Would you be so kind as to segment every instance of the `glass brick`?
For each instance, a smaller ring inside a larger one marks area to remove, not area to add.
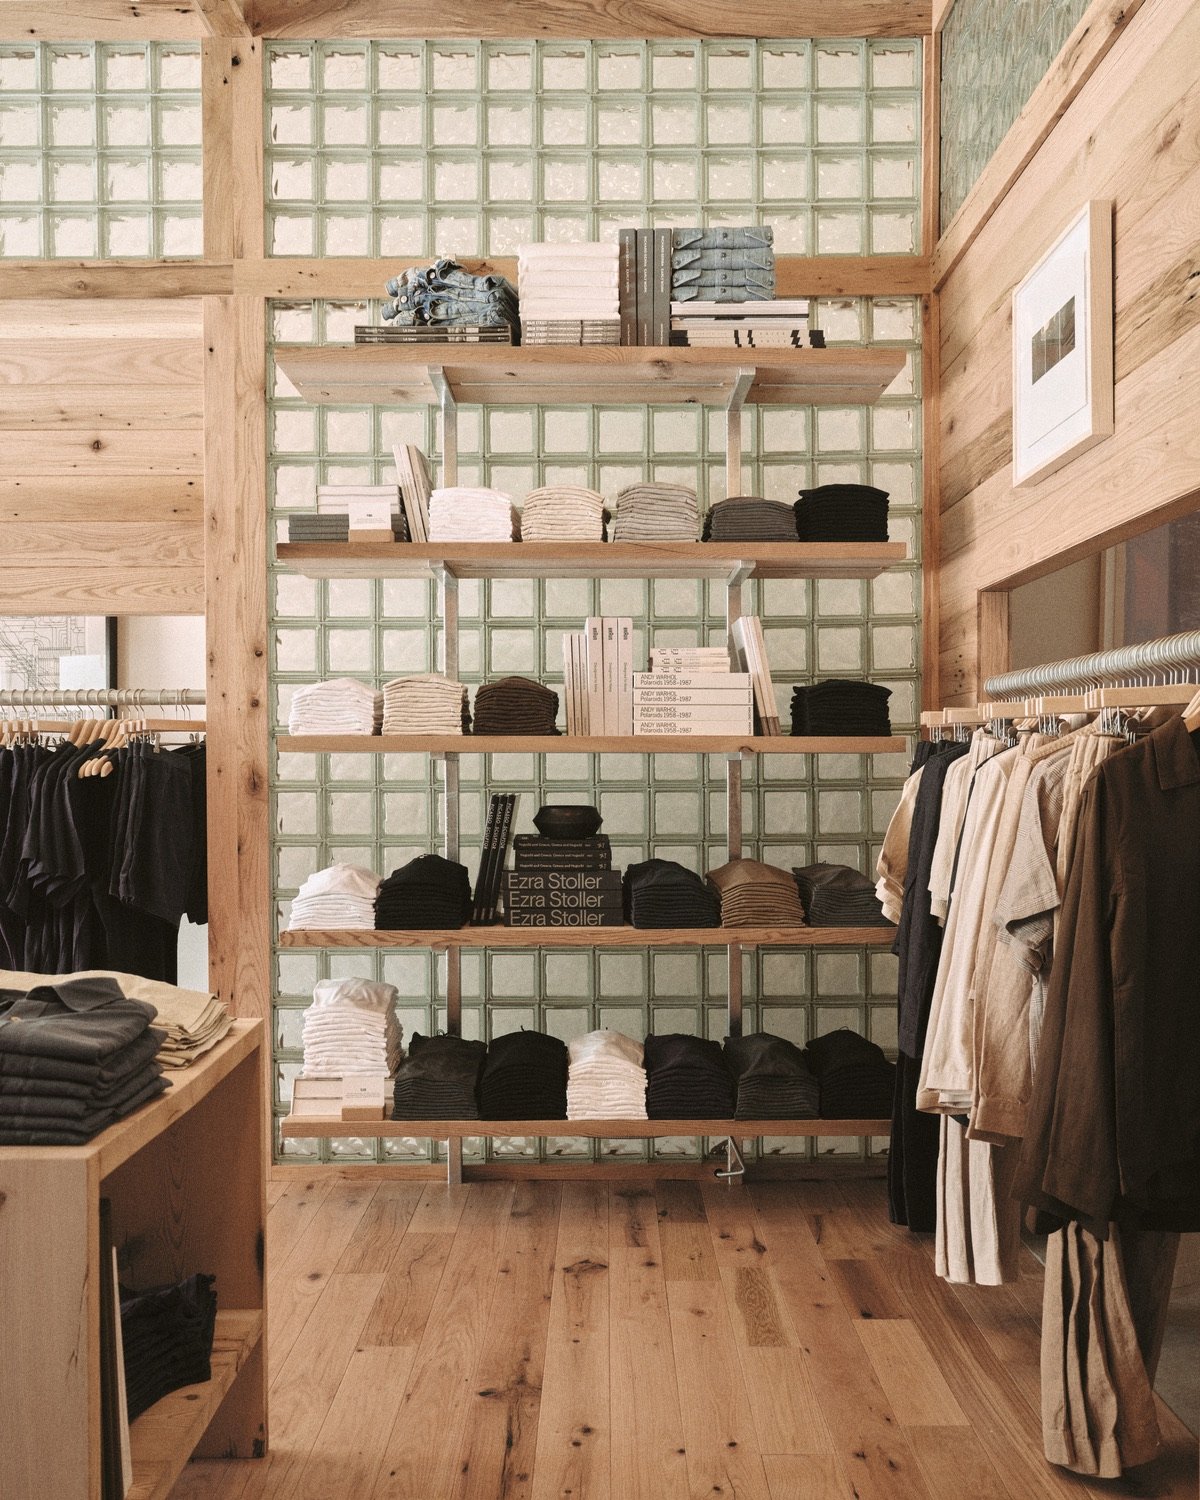
[[[50,200],[56,202],[89,202],[94,198],[96,189],[94,160],[67,159],[50,160]]]
[[[596,105],[596,139],[600,146],[640,145],[643,140],[643,108],[640,100],[624,100]]]
[[[95,76],[92,49],[67,45],[47,47],[48,61],[48,84],[51,91],[91,92],[95,87]]]
[[[435,157],[433,161],[433,190],[437,201],[458,200],[475,202],[479,196],[478,177],[478,163],[474,159]]]
[[[104,235],[103,254],[109,257],[144,257],[153,254],[153,221],[151,215],[144,213],[124,213],[107,216],[104,222]]]
[[[146,50],[142,47],[109,47],[101,51],[101,87],[108,92],[146,90],[149,85],[149,70]]]
[[[699,122],[696,108],[692,103],[651,102],[651,139],[655,146],[682,146],[695,144],[699,138]]]
[[[533,54],[531,50],[502,47],[488,50],[486,65],[486,82],[488,90],[530,90],[533,85]]]
[[[544,90],[584,90],[588,88],[589,52],[581,48],[567,48],[559,50],[544,50],[541,55],[541,85]]]
[[[871,160],[871,196],[876,199],[905,198],[910,199],[916,197],[917,172],[916,158],[912,156],[882,156],[873,154]]]
[[[861,101],[849,99],[826,99],[818,98],[815,114],[817,144],[824,145],[862,142],[864,133],[863,110]]]
[[[855,211],[819,210],[816,215],[817,254],[861,254],[863,246],[863,228],[861,212]]]
[[[577,202],[586,201],[589,195],[589,177],[588,164],[585,160],[576,158],[555,158],[546,156],[542,161],[542,194],[547,201],[556,202],[572,201]]]
[[[448,46],[435,46],[432,50],[432,85],[435,90],[470,92],[476,90],[478,85],[477,60],[475,52]]]
[[[413,92],[422,90],[424,83],[423,54],[419,48],[384,46],[378,48],[376,52],[376,77],[378,90],[385,92]]]
[[[557,100],[544,102],[541,111],[541,140],[544,146],[555,148],[586,145],[588,141],[588,129],[589,109],[587,104]]]
[[[302,91],[310,89],[313,85],[312,68],[312,46],[289,47],[277,42],[268,46],[267,72],[270,88],[275,91],[294,90]]]
[[[368,63],[366,50],[347,50],[337,48],[326,51],[321,60],[321,86],[327,91],[364,91],[368,86]]]
[[[0,149],[37,147],[39,140],[39,113],[37,107],[31,104],[7,101],[0,103]]]
[[[336,148],[367,145],[369,138],[370,112],[365,104],[339,103],[325,103],[321,111],[321,137],[323,145]]]
[[[645,196],[645,186],[642,161],[635,157],[609,157],[601,155],[597,159],[597,197],[603,200],[642,202]]]
[[[705,112],[707,141],[711,145],[735,145],[750,144],[753,139],[753,124],[750,103],[721,103],[708,103]]]
[[[81,216],[52,215],[49,220],[52,254],[57,257],[93,257],[98,254],[97,239],[97,224],[94,218]]]
[[[873,89],[896,88],[916,88],[919,82],[918,61],[918,48],[912,44],[894,44],[882,42],[873,42],[869,49],[870,84]]]
[[[313,196],[313,163],[311,159],[301,158],[284,159],[273,156],[269,168],[269,196],[274,199],[311,200]]]
[[[709,46],[705,53],[707,87],[712,90],[728,90],[749,91],[752,86],[752,53],[748,47],[719,47]]]
[[[808,195],[808,162],[806,157],[800,155],[790,156],[763,153],[759,158],[760,186],[761,197],[767,202],[804,200]],[[753,162],[747,158],[746,164],[749,171]]]
[[[379,194],[387,201],[422,201],[425,195],[424,184],[424,159],[415,157],[387,157],[380,160],[378,167]]]
[[[34,161],[11,160],[0,162],[0,202],[37,202],[41,195],[42,176],[38,163]]]
[[[804,144],[808,138],[808,105],[805,100],[762,102],[759,113],[761,142],[765,146],[777,145],[796,146]]]
[[[92,106],[70,103],[52,104],[47,112],[48,133],[49,143],[56,148],[77,148],[95,145],[95,114]],[[106,132],[108,142],[119,144],[131,143],[136,144],[148,141],[148,112],[146,108],[110,106],[105,112],[106,121],[117,120],[134,123],[128,134]]]
[[[436,148],[474,146],[478,140],[478,109],[474,103],[456,102],[437,103],[432,110],[432,135],[431,142]]]
[[[817,45],[815,52],[816,74],[816,85],[818,89],[859,89],[863,82],[863,58],[861,46],[856,43],[826,43]]]
[[[872,253],[915,253],[917,231],[915,214],[907,211],[890,213],[872,209],[870,216],[870,246]]]
[[[273,103],[269,111],[268,138],[271,143],[281,145],[309,145],[313,143],[314,125],[314,113],[312,105],[306,102]]]
[[[643,55],[640,49],[618,46],[597,48],[597,85],[602,90],[618,90],[634,93],[642,91],[645,87],[643,64]]]
[[[652,165],[652,192],[655,200],[693,202],[697,194],[697,163],[694,158],[678,157],[654,157]]]
[[[820,153],[817,157],[817,197],[823,200],[838,199],[860,199],[863,193],[863,160],[861,156],[840,154]]]
[[[33,47],[25,47],[6,44],[0,47],[0,94],[37,91],[39,71],[38,64],[38,51]]]

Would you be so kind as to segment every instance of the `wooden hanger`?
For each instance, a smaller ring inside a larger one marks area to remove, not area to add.
[[[1185,727],[1190,733],[1200,729],[1200,691],[1197,691],[1185,709],[1183,719]]]

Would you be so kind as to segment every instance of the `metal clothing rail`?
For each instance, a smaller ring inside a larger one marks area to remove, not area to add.
[[[1160,681],[1179,682],[1200,681],[1200,631],[1190,631],[1139,644],[1089,654],[990,677],[984,684],[985,693],[994,700],[1007,700],[1039,695],[1065,688],[1087,689],[1120,683],[1143,686]]]
[[[145,707],[203,707],[207,699],[204,689],[154,689],[121,688],[117,689],[0,689],[0,708],[71,707],[92,708],[111,707],[139,709]]]

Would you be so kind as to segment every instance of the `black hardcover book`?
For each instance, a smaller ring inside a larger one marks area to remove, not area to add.
[[[601,911],[567,911],[554,913],[531,911],[508,912],[505,923],[511,927],[546,928],[575,928],[614,927],[624,925],[620,910]]]
[[[478,924],[483,921],[486,908],[487,876],[489,859],[498,815],[499,795],[491,795],[488,809],[480,852],[480,860],[473,897],[472,916],[473,923]]]
[[[625,346],[635,345],[637,341],[637,274],[636,229],[621,229],[618,236],[619,252],[619,287],[620,343]]]
[[[638,229],[636,233],[637,283],[637,344],[643,346],[651,344],[654,282],[654,230]]]
[[[514,862],[515,871],[526,873],[541,873],[556,870],[595,871],[599,872],[612,870],[611,860],[604,857],[591,857],[569,856],[552,859],[542,857],[516,855]]]
[[[569,870],[561,869],[537,872],[515,871],[508,873],[505,882],[506,893],[512,894],[549,895],[555,893],[601,892],[608,891],[619,893],[622,889],[622,875],[620,871]]]
[[[650,343],[659,346],[668,346],[670,341],[672,273],[672,231],[668,228],[654,230],[654,283],[652,321]]]
[[[506,859],[517,798],[517,794],[505,794],[502,801],[497,832],[495,858],[489,874],[486,920],[490,923],[496,921],[498,913],[500,888]]]
[[[547,838],[541,835],[519,834],[513,838],[514,851],[531,850],[553,852],[604,850],[609,851],[612,845],[607,835],[600,834],[584,838],[572,839]]]
[[[510,912],[529,911],[560,912],[565,911],[622,911],[623,901],[620,891],[599,892],[544,894],[508,894],[505,898],[506,909]]]

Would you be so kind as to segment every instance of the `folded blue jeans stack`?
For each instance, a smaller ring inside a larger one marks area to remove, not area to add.
[[[775,276],[772,227],[768,226],[750,226],[738,228],[677,228],[672,231],[672,299],[679,302],[699,300],[722,302],[764,301],[774,298]]]
[[[438,259],[432,265],[408,267],[400,276],[388,280],[384,289],[392,300],[384,303],[382,313],[383,320],[395,327],[433,325],[448,327],[510,325],[515,329],[519,322],[517,293],[505,277],[493,275],[473,275],[450,259]]]

